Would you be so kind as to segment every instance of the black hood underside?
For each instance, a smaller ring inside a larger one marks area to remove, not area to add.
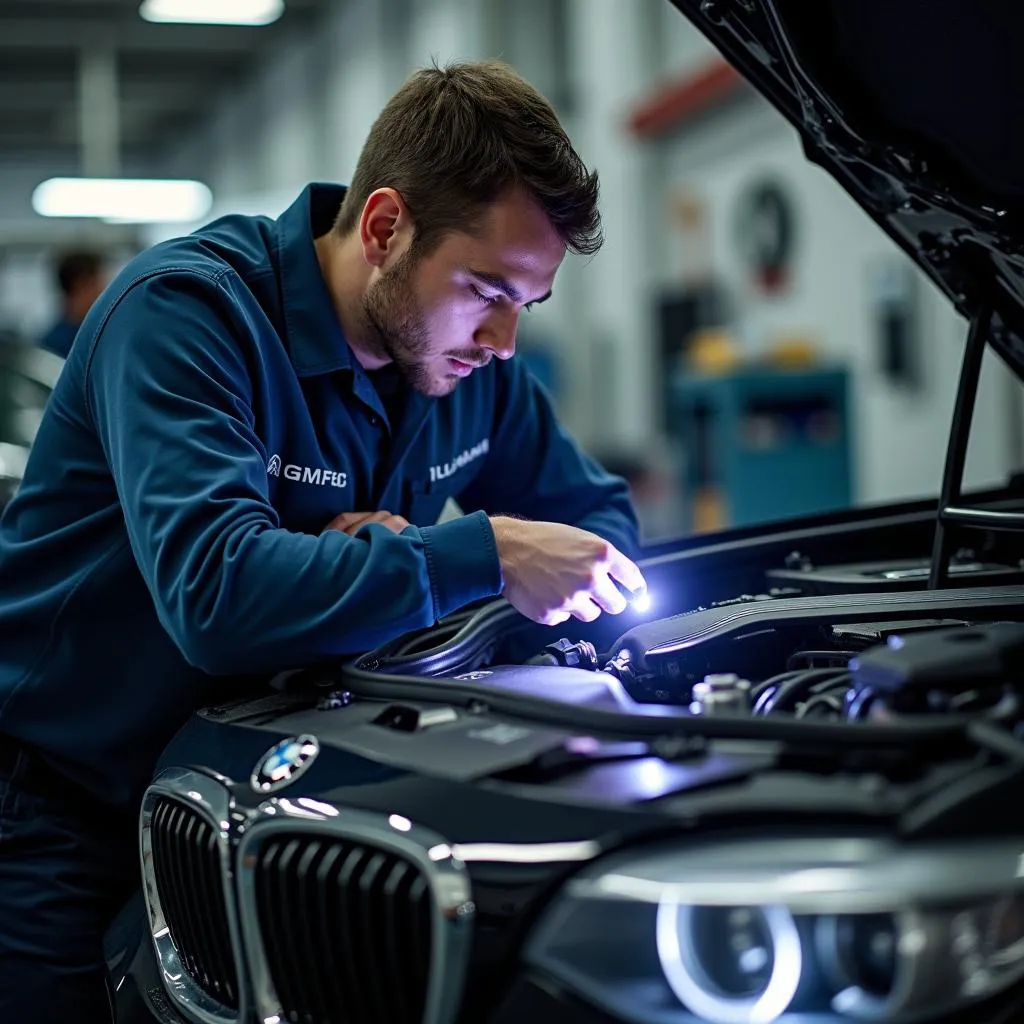
[[[989,341],[1018,376],[1024,376],[1024,134],[1020,127],[1019,102],[1024,93],[1024,4],[1011,0],[671,0],[800,132],[807,157],[829,172],[970,320],[986,307],[993,311]]]

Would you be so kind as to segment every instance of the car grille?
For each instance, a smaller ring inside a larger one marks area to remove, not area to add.
[[[152,820],[153,869],[157,890],[170,936],[182,964],[196,984],[208,995],[229,1009],[237,1010],[239,989],[226,910],[224,884],[215,827],[189,806],[174,799],[160,797],[154,805]]]
[[[432,933],[434,905],[426,877],[414,863],[395,852],[348,839],[284,832],[268,838],[260,846],[253,872],[255,905],[268,968],[285,1020],[307,1024],[421,1024],[425,1015],[433,944]]]

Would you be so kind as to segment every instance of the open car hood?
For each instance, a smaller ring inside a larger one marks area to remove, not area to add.
[[[1024,5],[1000,0],[670,0],[799,131],[808,159],[827,170],[970,320],[984,307],[992,308],[989,341],[1019,377],[1024,375],[1024,134],[1018,127],[1017,101],[1024,93]]]

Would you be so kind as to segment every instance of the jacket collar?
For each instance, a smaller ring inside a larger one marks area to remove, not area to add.
[[[283,315],[291,359],[299,376],[311,376],[354,368],[355,360],[341,327],[316,254],[314,239],[327,232],[333,223],[346,191],[343,185],[309,184],[277,221],[277,255],[283,302]]]

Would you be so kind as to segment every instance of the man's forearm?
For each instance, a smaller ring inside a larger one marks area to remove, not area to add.
[[[353,537],[332,529],[316,537],[275,529],[249,529],[245,534],[219,538],[217,552],[195,547],[170,580],[157,580],[156,589],[162,620],[188,661],[215,675],[278,670],[365,650],[414,629],[426,627],[463,604],[500,593],[501,577],[488,521],[481,515],[425,529],[405,528],[400,535],[380,523],[370,524]]]

